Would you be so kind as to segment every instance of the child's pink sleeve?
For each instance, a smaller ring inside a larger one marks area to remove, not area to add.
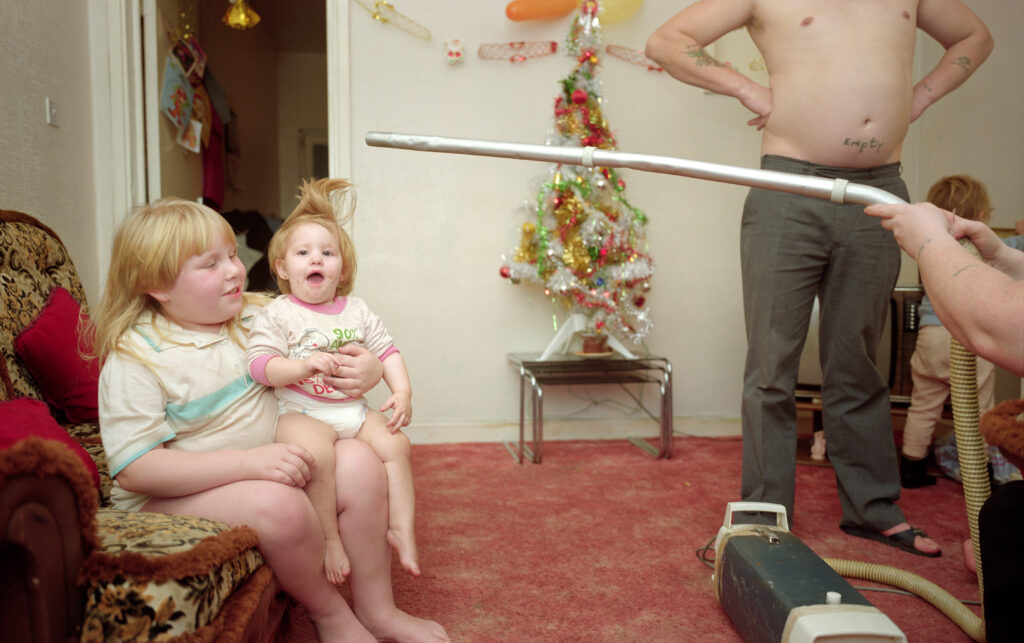
[[[249,367],[251,377],[256,381],[267,386],[271,386],[271,385],[266,376],[266,365],[275,355],[265,354],[257,357],[252,360]]]

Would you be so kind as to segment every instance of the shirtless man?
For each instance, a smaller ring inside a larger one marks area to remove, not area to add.
[[[985,25],[959,0],[700,0],[676,15],[650,37],[645,53],[678,80],[737,99],[756,115],[747,123],[762,130],[762,168],[838,179],[879,187],[906,200],[910,198],[900,175],[901,148],[910,123],[934,102],[963,83],[994,46]],[[887,385],[873,363],[890,296],[898,276],[901,252],[893,237],[855,205],[838,205],[812,198],[753,188],[746,199],[741,228],[741,255],[748,348],[743,392],[743,500],[782,503],[792,518],[795,486],[796,414],[794,391],[799,360],[816,294],[821,301],[820,342],[824,426],[842,509],[841,528],[849,534],[884,542],[915,554],[939,556],[939,546],[921,531],[910,527],[896,503],[900,488]],[[764,58],[772,86],[765,87],[713,59],[703,47],[739,27],[746,27]],[[947,49],[939,64],[916,85],[911,78],[916,29],[921,28]]]

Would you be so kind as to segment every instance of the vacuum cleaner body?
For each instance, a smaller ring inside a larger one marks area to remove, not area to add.
[[[716,597],[745,641],[806,643],[821,641],[905,642],[906,638],[897,626],[801,541],[788,530],[785,508],[780,505],[764,503],[730,503],[716,542],[716,562],[714,578]],[[776,514],[776,525],[732,524],[733,512],[755,512]]]

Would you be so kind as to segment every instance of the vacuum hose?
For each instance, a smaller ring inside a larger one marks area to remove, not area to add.
[[[939,586],[913,573],[893,567],[864,562],[831,558],[824,558],[824,561],[840,575],[846,578],[854,578],[883,583],[912,593],[927,601],[956,623],[973,641],[985,641],[985,630],[984,621],[961,602]]]
[[[877,203],[905,203],[899,198],[878,188],[850,183],[842,179],[831,179],[736,167],[675,158],[627,153],[590,147],[565,147],[383,132],[366,132],[365,141],[370,146],[562,163],[587,167],[620,167],[781,191],[842,203],[869,205]],[[978,430],[979,418],[976,375],[976,358],[954,339],[951,346],[950,381],[956,439],[967,507],[968,518],[980,588],[982,583],[977,521],[979,510],[990,494],[985,446]],[[912,573],[890,567],[855,561],[824,559],[839,575],[890,584],[915,593],[934,605],[955,622],[975,641],[985,641],[984,621],[939,587]],[[976,253],[973,245],[968,242],[964,246]]]

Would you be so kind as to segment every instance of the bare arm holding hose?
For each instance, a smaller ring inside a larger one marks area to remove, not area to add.
[[[917,261],[923,282],[937,314],[950,333],[974,353],[1020,375],[1024,375],[1024,253],[1006,246],[990,228],[981,222],[965,220],[928,203],[909,205],[872,205],[865,209],[866,214],[881,218],[883,227],[892,231],[900,246]],[[956,239],[968,237],[979,250],[980,258],[971,254]]]

